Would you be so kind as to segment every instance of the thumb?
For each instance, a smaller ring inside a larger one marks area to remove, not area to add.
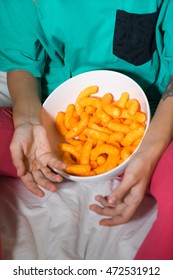
[[[23,156],[23,154],[21,150],[22,149],[18,149],[15,147],[16,148],[11,148],[11,155],[13,163],[17,171],[17,175],[20,177],[24,175],[26,171],[25,168]]]
[[[115,205],[122,201],[127,194],[134,185],[134,181],[124,174],[124,176],[121,182],[118,186],[119,187],[116,187],[108,197],[107,200],[108,198],[108,203],[112,205]]]

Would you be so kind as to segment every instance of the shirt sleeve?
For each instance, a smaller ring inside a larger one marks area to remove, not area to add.
[[[164,3],[165,1],[164,8],[162,25],[163,39],[163,47],[162,54],[163,58],[162,62],[163,62],[165,67],[167,67],[168,72],[169,70],[170,75],[173,75],[173,1],[167,0],[163,1]]]
[[[0,69],[1,71],[24,70],[31,72],[35,77],[41,77],[44,71],[46,53],[40,42],[39,37],[38,25],[36,8],[34,2],[30,0],[26,0],[24,6],[21,0],[1,0],[0,5],[1,16],[0,17]]]

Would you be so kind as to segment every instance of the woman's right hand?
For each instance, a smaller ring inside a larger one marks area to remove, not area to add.
[[[17,170],[17,174],[22,180],[27,189],[33,193],[38,196],[44,196],[44,191],[39,187],[41,186],[42,188],[53,192],[57,190],[57,187],[54,183],[63,181],[60,175],[54,173],[48,166],[50,166],[59,169],[64,169],[64,164],[58,160],[51,150],[49,143],[47,139],[45,130],[43,126],[39,124],[23,123],[15,128],[14,134],[12,140],[10,147],[13,163]]]

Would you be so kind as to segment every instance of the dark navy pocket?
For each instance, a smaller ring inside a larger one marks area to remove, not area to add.
[[[147,14],[139,14],[129,13],[124,11],[118,10],[116,15],[116,19],[114,32],[113,47],[113,54],[122,59],[137,66],[145,63],[150,60],[156,48],[155,35],[155,31],[158,15],[158,11],[153,13]]]

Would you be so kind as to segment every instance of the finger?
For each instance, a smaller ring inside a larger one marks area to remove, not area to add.
[[[115,215],[111,218],[105,219],[100,220],[100,225],[105,226],[115,226],[119,225],[124,224],[130,221],[136,211],[137,207],[129,206],[125,206],[127,207],[123,207],[125,208],[121,210],[119,214],[118,214],[118,210],[117,213],[118,215]]]
[[[44,192],[39,188],[34,180],[34,179],[31,173],[30,172],[26,173],[23,177],[22,175],[21,179],[23,182],[25,187],[31,192],[36,195],[40,197],[43,197],[44,196]]]
[[[13,163],[16,168],[17,172],[17,174],[19,177],[23,176],[26,170],[25,171],[24,159],[23,154],[20,148],[19,148],[15,146],[14,148],[14,145],[10,145],[11,156],[12,158]]]
[[[104,219],[100,220],[99,224],[102,226],[113,226],[120,225],[125,223],[125,220],[121,218],[123,217],[120,215],[121,216],[111,217],[113,218]]]
[[[131,220],[140,204],[143,199],[143,195],[139,196],[136,193],[136,189],[138,188],[132,188],[128,194],[125,198],[123,203],[124,207],[121,207],[122,204],[117,205],[116,208],[117,211],[116,211],[111,219],[104,219],[100,221],[100,224],[104,226],[113,226],[122,224],[126,223]]]
[[[123,180],[121,182],[118,187],[114,190],[113,191],[108,197],[108,203],[112,205],[115,205],[121,201],[125,199],[123,198],[129,193],[130,189],[134,186],[136,182],[132,175],[128,176],[130,175],[126,176],[124,176]]]
[[[53,168],[62,170],[66,168],[66,164],[54,157],[53,158],[51,157],[48,163],[48,165],[51,169],[51,166]]]
[[[98,195],[95,197],[96,201],[97,201],[105,207],[111,206],[109,207],[113,206],[108,203],[108,198],[107,200],[108,196],[102,197],[104,196]]]
[[[115,206],[116,206],[121,203],[123,202],[121,201],[119,201],[115,204],[117,205],[114,205],[110,204],[108,200],[108,196],[104,196],[104,197],[100,195],[98,195],[95,197],[96,201],[98,201],[102,206],[107,207],[111,207],[115,208]]]
[[[124,203],[122,203],[120,204],[114,208],[110,207],[100,207],[99,205],[93,204],[89,206],[89,209],[94,212],[98,214],[98,215],[107,216],[113,217],[116,216],[120,215],[123,210],[125,206]]]
[[[49,181],[54,182],[59,182],[59,183],[63,181],[63,178],[59,175],[51,170],[50,168],[44,167],[42,168],[41,169],[41,170],[44,175]]]
[[[36,183],[44,188],[49,191],[55,192],[57,191],[57,187],[49,180],[45,177],[41,170],[33,170],[32,173],[34,180]]]

